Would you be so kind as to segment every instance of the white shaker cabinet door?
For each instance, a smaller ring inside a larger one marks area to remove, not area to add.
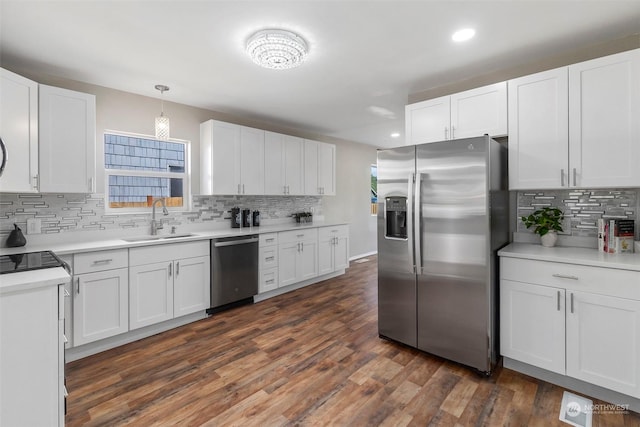
[[[286,194],[285,180],[284,151],[284,135],[278,133],[265,131],[264,150],[264,193],[267,195],[281,195]]]
[[[128,331],[128,268],[77,275],[74,279],[73,326],[73,341],[75,346],[84,344],[123,333]]]
[[[509,141],[509,189],[546,189],[567,187],[569,178],[568,161],[568,73],[567,68],[563,67],[508,81]]]
[[[567,291],[566,339],[567,365],[567,375],[638,398],[640,397],[640,301],[575,291]]]
[[[451,127],[450,138],[455,139],[481,136],[488,133],[491,137],[507,135],[507,82],[502,82],[451,95]]]
[[[264,181],[265,173],[265,160],[264,131],[257,129],[245,127],[241,127],[240,148],[241,178],[240,183],[241,185],[240,194],[247,195],[265,195],[265,185]]]
[[[504,356],[561,374],[565,374],[565,289],[523,283],[502,279],[500,283],[500,353]]]
[[[304,156],[304,140],[301,138],[285,135],[283,143],[284,143],[284,171],[286,191],[286,195],[301,195],[305,194]]]
[[[599,187],[614,188],[620,186],[640,187],[640,49],[633,50],[569,66],[569,89],[570,157],[571,187]]]
[[[278,250],[278,271],[279,287],[287,286],[297,282],[298,278],[296,268],[299,249],[299,242],[290,242],[292,243],[280,244]]]
[[[318,240],[314,241],[309,241],[301,242],[301,250],[298,255],[298,264],[297,268],[298,272],[298,277],[300,281],[316,277],[318,274]]]
[[[173,318],[174,301],[173,296],[173,277],[175,273],[172,261],[129,267],[130,281],[129,285],[130,291],[130,310],[129,314],[131,330],[161,322]]]
[[[318,182],[318,149],[319,143],[311,140],[304,140],[304,194],[309,195],[319,195],[320,193]]]
[[[200,193],[208,195],[229,195],[240,194],[241,187],[240,166],[240,126],[234,124],[210,120],[200,125],[200,157],[201,183]]]
[[[35,192],[39,189],[37,185],[38,171],[38,83],[4,69],[0,68],[0,137],[5,145],[8,157],[3,174],[0,178],[0,191],[7,192]]]
[[[178,260],[174,262],[175,273],[174,286],[174,317],[181,316],[200,311],[206,310],[210,305],[210,256],[203,256],[201,257],[191,258]]]
[[[349,267],[349,238],[345,236],[341,236],[336,239],[336,242],[334,248],[334,271],[337,270],[345,269]]]
[[[96,99],[94,95],[43,85],[39,86],[39,112],[40,192],[89,193],[95,191],[96,105]]]
[[[432,99],[408,105],[405,108],[405,144],[409,145],[441,141],[451,139],[450,126],[450,95],[438,98]]]
[[[336,156],[335,150],[336,150],[335,145],[326,143],[318,143],[318,185],[321,195],[335,195]]]

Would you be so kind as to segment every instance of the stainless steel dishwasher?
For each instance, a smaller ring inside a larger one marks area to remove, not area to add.
[[[253,296],[258,293],[258,234],[212,239],[211,244],[211,307],[207,312],[212,313],[240,305],[253,302]]]

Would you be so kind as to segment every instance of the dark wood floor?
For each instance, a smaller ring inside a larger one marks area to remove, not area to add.
[[[558,420],[563,389],[507,369],[498,368],[490,378],[484,378],[463,367],[379,338],[377,334],[377,294],[376,257],[371,257],[370,262],[352,263],[346,275],[256,304],[217,314],[210,318],[74,362],[67,365],[68,411],[66,420],[69,426],[114,426],[127,425],[150,426],[277,426],[281,425],[418,426],[568,426]],[[594,426],[640,426],[640,416],[634,413],[594,415]]]

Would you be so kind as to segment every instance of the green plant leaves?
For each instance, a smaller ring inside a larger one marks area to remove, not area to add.
[[[528,216],[522,216],[521,219],[526,227],[529,228],[535,225],[534,232],[542,236],[546,234],[550,231],[563,231],[561,223],[564,219],[564,215],[562,211],[555,207],[545,207],[535,211]]]

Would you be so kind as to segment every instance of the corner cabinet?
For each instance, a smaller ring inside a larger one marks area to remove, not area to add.
[[[39,85],[39,169],[40,177],[39,188],[40,192],[90,193],[95,191],[95,179],[96,113],[96,100],[94,95],[69,90],[50,86]]]
[[[200,241],[135,248],[129,249],[129,328],[132,330],[158,323],[209,308],[210,296],[210,262],[208,241]]]
[[[5,145],[8,158],[4,171],[0,179],[0,192],[19,192],[23,193],[36,192],[38,188],[38,83],[4,69],[0,67],[0,137]]]
[[[406,145],[410,145],[477,136],[488,134],[492,136],[502,136],[507,134],[507,92],[506,81],[442,97],[407,105],[405,109],[406,133]]]
[[[264,178],[265,159],[264,138],[264,131],[228,123],[212,120],[200,124],[200,142],[201,194],[216,195],[264,195]]]
[[[640,399],[640,293],[640,271],[597,267],[506,257],[501,257],[500,304],[501,328],[500,334],[501,346],[500,351],[503,356],[537,367],[603,387],[627,395]]]
[[[509,81],[509,185],[511,190],[522,189],[546,189],[584,187],[597,188],[640,187],[640,145],[637,143],[640,139],[640,103],[640,48],[528,76]]]

